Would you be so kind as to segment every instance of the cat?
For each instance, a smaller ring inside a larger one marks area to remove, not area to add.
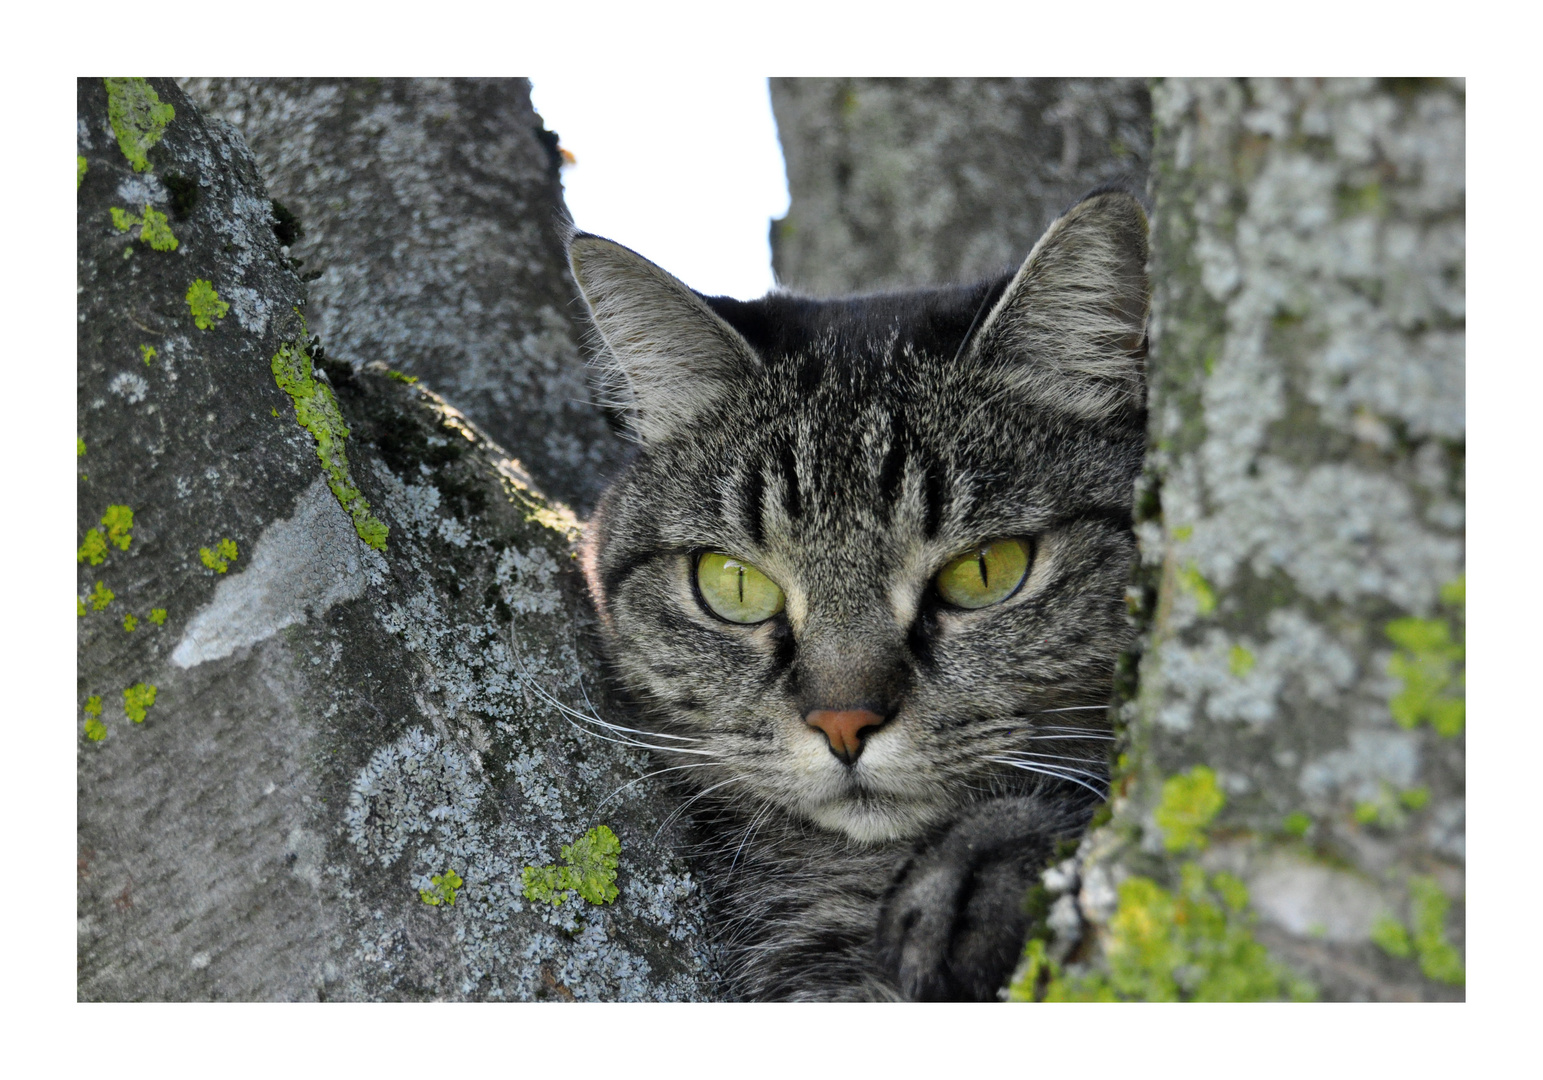
[[[569,238],[570,267],[586,302],[611,391],[641,447],[588,522],[582,560],[612,672],[641,717],[628,739],[657,749],[690,795],[702,874],[730,993],[754,1000],[995,1000],[1031,930],[1024,899],[1060,843],[1077,838],[1104,795],[1110,734],[1107,710],[1116,658],[1132,637],[1123,599],[1134,550],[1131,500],[1145,445],[1146,214],[1129,193],[1096,189],[1054,221],[1018,270],[985,282],[817,301],[777,290],[754,302],[701,295],[630,249],[586,233]]]

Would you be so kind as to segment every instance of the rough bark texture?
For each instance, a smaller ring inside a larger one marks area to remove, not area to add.
[[[828,295],[906,285],[974,280],[1020,263],[1047,224],[1077,197],[1101,183],[1118,182],[1137,195],[1144,194],[1150,147],[1150,108],[1145,84],[1138,80],[1078,79],[817,79],[771,79],[772,99],[785,156],[791,199],[788,215],[772,224],[773,265],[780,283],[800,292]]]
[[[310,284],[310,319],[334,358],[356,365],[375,360],[424,379],[519,459],[547,492],[585,515],[624,448],[589,395],[587,374],[576,344],[582,331],[565,257],[557,140],[534,111],[525,79],[195,79],[182,84],[204,110],[232,122],[247,140],[271,192],[304,226],[288,246]]]
[[[1084,843],[1080,864],[1059,874],[1061,955],[1082,935],[1067,969],[1037,972],[1042,994],[1264,998],[1311,993],[1329,999],[1400,1000],[1462,997],[1464,869],[1463,623],[1464,481],[1464,90],[1460,81],[1168,80],[1153,89],[1156,126],[1150,448],[1140,531],[1145,648],[1134,698],[1123,707],[1129,738],[1111,823]],[[1184,909],[1191,928],[1154,933],[1146,919]]]
[[[204,118],[171,80],[149,84],[175,115],[137,173],[121,145],[130,122],[155,127],[144,83],[122,79],[116,134],[102,79],[79,82],[78,330],[79,536],[78,992],[81,999],[704,998],[715,991],[700,945],[701,904],[666,823],[675,799],[638,777],[646,764],[636,751],[580,733],[547,697],[579,705],[599,684],[573,552],[574,518],[539,494],[517,462],[441,399],[375,363],[338,364],[305,343],[306,289],[283,252],[259,168],[232,127]],[[561,907],[524,898],[523,869],[561,863],[560,850],[603,822],[620,837],[619,896],[607,905],[570,896]],[[500,259],[520,256],[532,276],[507,283],[509,309],[538,322],[562,287],[533,268],[549,265],[546,226],[499,244]],[[522,192],[516,175],[508,186],[541,223],[560,212],[549,183]],[[442,292],[417,299],[431,325],[455,322]],[[351,327],[342,293],[332,294],[328,318]],[[329,393],[349,431],[327,430]],[[335,267],[359,266],[340,246]]]

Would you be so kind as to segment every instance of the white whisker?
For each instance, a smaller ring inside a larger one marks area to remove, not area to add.
[[[598,814],[599,809],[615,798],[628,788],[643,781],[671,772],[687,769],[710,767],[716,766],[717,762],[709,762],[705,763],[691,763],[674,766],[650,772],[636,778],[620,786],[595,807],[594,813]]]
[[[739,776],[734,776],[726,780],[702,790],[680,804],[668,815],[655,834],[656,840],[666,827],[686,810],[692,804],[711,792],[744,778]]]
[[[992,759],[996,760],[1008,760],[1038,764],[1042,764],[1091,779],[1097,782],[1103,782],[1104,778],[1103,774],[1074,768],[1069,765],[1049,764],[1050,759],[1043,759],[1026,755],[1020,755],[1005,759]],[[1052,760],[1073,762],[1084,764],[1095,764],[1084,759],[1072,758],[1056,758]]]
[[[1107,798],[1106,793],[1072,776],[1047,766],[1037,766],[1026,762],[1022,762],[1001,758],[991,758],[990,761],[1054,778],[1068,781],[1082,787],[1101,799]]]

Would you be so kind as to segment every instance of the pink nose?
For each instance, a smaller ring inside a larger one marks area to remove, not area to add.
[[[849,765],[855,762],[862,749],[862,733],[867,729],[883,725],[884,719],[878,713],[863,709],[833,710],[815,709],[806,714],[805,719],[810,726],[819,729],[826,735],[832,752]]]

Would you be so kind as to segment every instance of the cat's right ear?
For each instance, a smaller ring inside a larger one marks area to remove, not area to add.
[[[1144,400],[1143,389],[1150,290],[1147,276],[1148,222],[1137,199],[1119,191],[1098,191],[1083,199],[1047,229],[987,317],[971,346],[971,357],[986,365],[1025,402],[1088,420],[1138,420]]]
[[[626,247],[593,235],[577,234],[569,242],[569,264],[609,358],[608,391],[620,394],[634,432],[647,445],[674,434],[731,391],[740,374],[761,364],[750,344],[680,280]]]

